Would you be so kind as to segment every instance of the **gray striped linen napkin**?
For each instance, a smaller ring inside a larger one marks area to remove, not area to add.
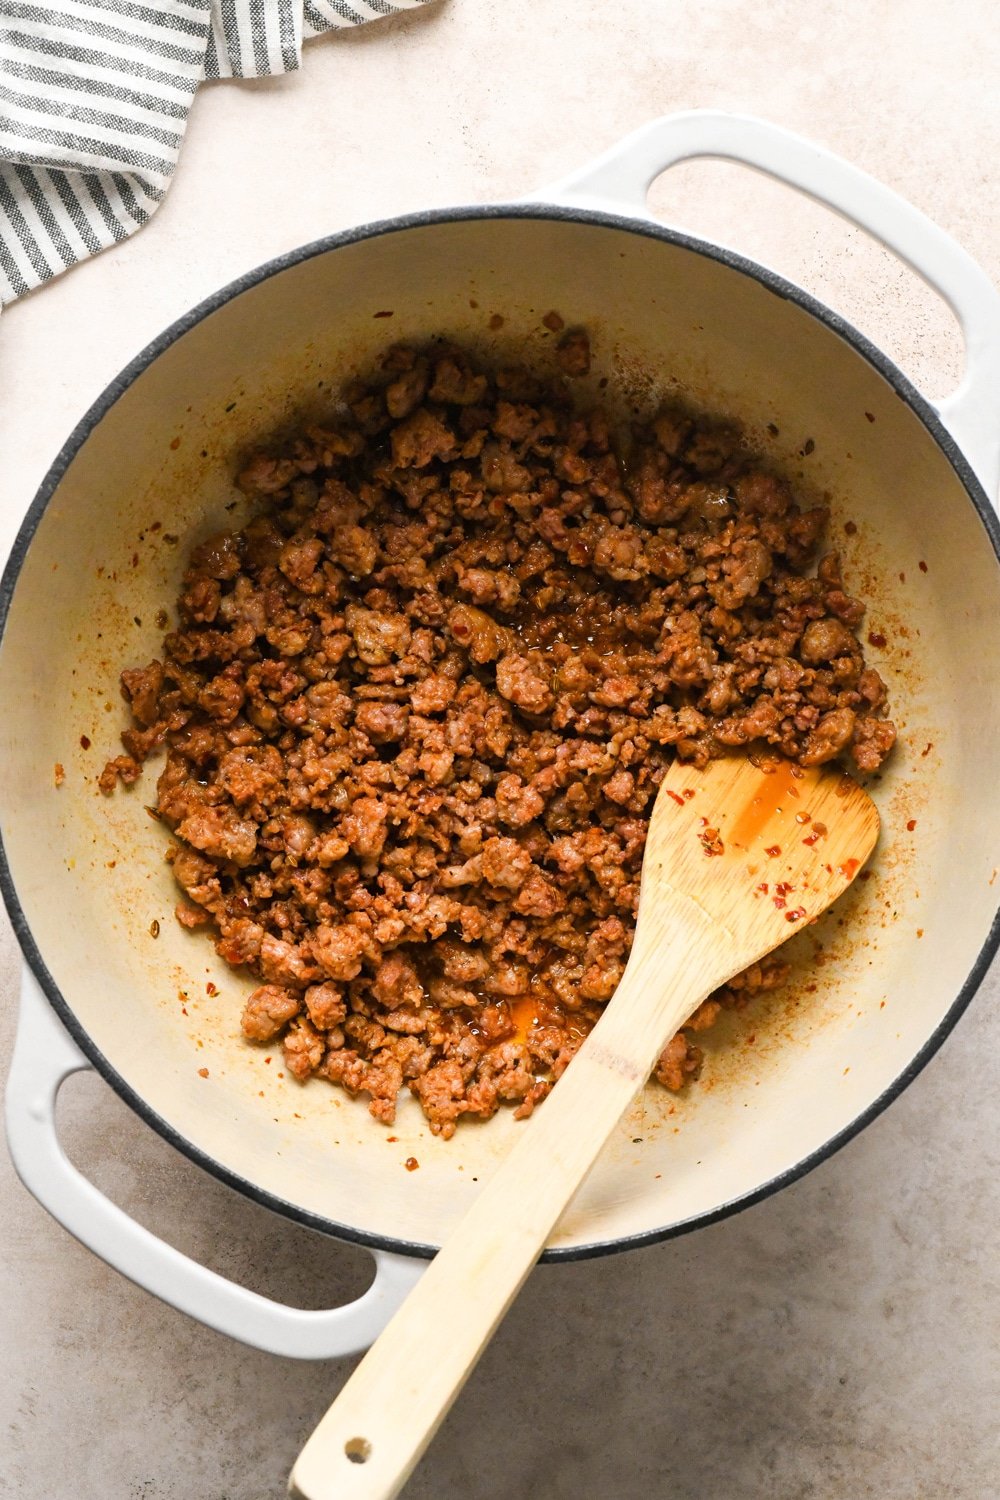
[[[131,235],[148,220],[166,193],[175,168],[193,95],[203,79],[262,77],[299,68],[303,41],[333,29],[358,25],[422,5],[427,0],[148,0],[0,0],[0,308],[91,255]]]

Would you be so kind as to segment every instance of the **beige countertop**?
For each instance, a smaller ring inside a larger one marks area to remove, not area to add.
[[[263,259],[341,227],[421,207],[514,197],[557,177],[658,113],[709,105],[760,114],[812,137],[885,180],[951,232],[1000,280],[1000,37],[991,0],[842,0],[678,3],[448,0],[428,11],[312,43],[300,74],[276,81],[206,87],[197,98],[175,184],[153,223],[136,237],[7,310],[0,320],[0,551],[5,555],[36,487],[69,430],[123,364],[189,305]],[[641,1252],[536,1272],[406,1492],[414,1500],[662,1500],[989,1500],[1000,1494],[997,1101],[1000,1096],[1000,974],[994,969],[956,1031],[902,1099],[833,1159],[776,1197],[695,1235]],[[29,1198],[0,1154],[0,1495],[33,1500],[278,1500],[292,1456],[351,1364],[299,1364],[254,1353],[196,1325],[132,1286],[76,1244]],[[289,1224],[211,1180],[144,1127],[102,1082],[90,1076],[68,1084],[60,1116],[66,1148],[105,1191],[181,1248],[261,1291],[315,1307],[340,1300],[365,1284],[369,1259]],[[734,245],[801,282],[879,342],[929,395],[945,394],[961,366],[958,330],[934,297],[885,253],[814,205],[733,166],[684,166],[656,185],[652,201],[665,219]],[[10,1055],[18,986],[18,953],[6,919],[0,919],[0,1055]]]

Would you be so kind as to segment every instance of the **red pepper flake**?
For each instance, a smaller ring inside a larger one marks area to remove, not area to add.
[[[928,566],[925,561],[922,560],[917,563],[919,568],[923,573],[928,573]]]
[[[816,821],[813,826],[813,831],[821,837],[826,836],[828,832],[827,826],[821,821]]]
[[[794,922],[802,920],[806,916],[806,912],[804,908],[791,909],[785,913],[785,919],[789,922]]]
[[[772,899],[775,907],[780,910],[784,909],[787,904],[786,900],[781,896],[775,895]]]
[[[916,819],[911,819],[907,821],[906,826],[907,831],[911,832],[914,831],[917,825]]]
[[[793,888],[791,884],[787,882],[778,882],[775,886],[776,893],[781,896],[787,896]]]
[[[91,747],[91,741],[87,735],[84,734],[80,736],[80,745],[85,750],[89,750]]]
[[[924,929],[918,928],[916,931],[916,935],[918,939],[922,938],[924,934]]]
[[[417,1170],[419,1167],[419,1161],[414,1157],[412,1156],[407,1158],[404,1164],[406,1170],[410,1172]]]
[[[700,826],[704,828],[707,827],[707,823],[708,821],[706,817],[702,816],[698,820]]]
[[[838,873],[848,880],[852,879],[859,867],[860,861],[855,858],[848,858],[843,863],[838,866]]]
[[[215,996],[220,992],[214,982],[209,981],[206,985],[206,993],[210,996]]]
[[[928,742],[924,749],[921,752],[921,758],[925,758],[930,752],[933,748],[933,742]]]
[[[389,1143],[396,1143],[398,1140],[398,1136],[392,1135],[386,1138]]]
[[[766,855],[773,858],[781,855],[781,848],[777,845],[766,847],[764,851]]]
[[[710,857],[723,855],[725,851],[723,842],[720,837],[717,829],[706,827],[699,837],[704,853]]]
[[[803,839],[803,844],[813,848],[819,840],[820,836],[815,830],[812,834]]]
[[[769,886],[767,882],[763,882],[755,889],[760,893],[766,895],[769,891]]]
[[[694,797],[695,793],[695,789],[691,788],[685,788],[683,794],[685,800],[689,800]]]
[[[682,807],[684,806],[684,801],[683,797],[675,792],[671,788],[666,788],[667,794],[676,804]]]
[[[55,786],[58,787],[62,785],[65,779],[65,773],[64,766],[59,762],[55,762],[53,776]]]
[[[852,536],[857,534],[858,528],[856,524],[851,520],[847,520],[844,525],[844,530],[847,535]]]
[[[270,1055],[264,1058],[265,1065],[270,1065],[272,1061],[272,1057]]]
[[[869,631],[867,639],[869,644],[877,648],[881,648],[885,647],[887,643],[885,635],[880,632],[873,631]]]
[[[198,1076],[202,1078],[209,1078],[209,1070],[204,1067],[197,1070],[198,1072]]]

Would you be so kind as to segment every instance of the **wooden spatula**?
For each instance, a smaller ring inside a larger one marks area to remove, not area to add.
[[[392,1500],[408,1478],[611,1132],[646,1080],[666,1042],[715,988],[777,946],[824,910],[848,886],[875,846],[880,821],[874,804],[856,782],[838,772],[733,757],[712,762],[701,771],[675,762],[657,794],[644,858],[638,923],[631,955],[619,988],[569,1067],[389,1325],[357,1368],[304,1447],[291,1475],[290,1492],[301,1500]]]

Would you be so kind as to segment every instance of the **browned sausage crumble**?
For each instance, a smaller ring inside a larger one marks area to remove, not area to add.
[[[376,383],[353,392],[336,417],[249,461],[238,482],[262,507],[250,524],[194,548],[162,659],[121,674],[135,723],[99,780],[103,792],[133,781],[150,752],[167,746],[155,809],[176,837],[167,855],[184,896],[176,914],[184,927],[209,929],[222,958],[259,978],[241,1019],[248,1039],[283,1045],[286,1068],[302,1081],[314,1073],[370,1098],[371,1114],[388,1124],[407,1084],[436,1132],[449,1137],[462,1115],[489,1117],[507,1100],[526,1116],[559,1077],[620,980],[632,940],[647,817],[663,771],[674,755],[700,763],[732,747],[771,747],[806,766],[845,756],[862,772],[875,771],[895,741],[883,684],[855,634],[864,606],[845,592],[837,554],[827,553],[810,573],[828,513],[802,507],[729,428],[668,408],[618,452],[606,411],[576,409],[569,381],[590,368],[587,335],[571,329],[560,340],[561,379],[545,382],[523,369],[482,370],[457,347],[390,348]],[[771,956],[716,993],[664,1050],[655,1077],[673,1091],[697,1073],[702,1055],[690,1037],[785,976],[786,964]]]

